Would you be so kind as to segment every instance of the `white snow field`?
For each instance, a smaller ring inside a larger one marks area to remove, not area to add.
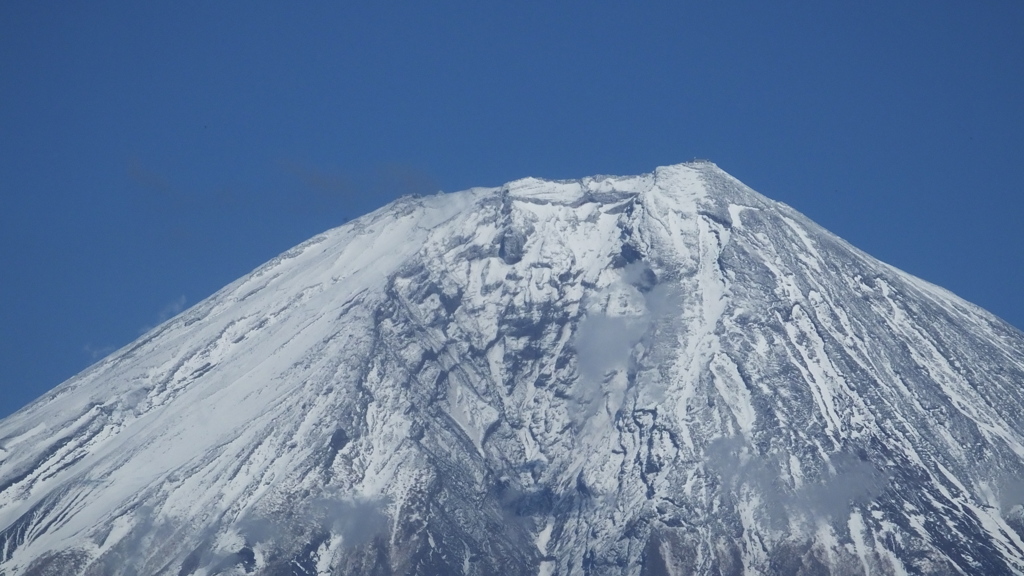
[[[707,161],[659,168],[651,174],[554,182],[536,179],[424,198],[404,198],[284,253],[0,422],[0,574],[191,575],[233,574],[587,575],[776,574],[1023,574],[1024,558],[1024,334],[955,295],[872,259],[789,208],[753,191]]]

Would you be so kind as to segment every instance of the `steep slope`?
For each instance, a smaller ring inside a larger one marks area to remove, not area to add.
[[[757,194],[709,163],[692,163],[636,177],[595,177],[569,183],[524,179],[501,187],[399,201],[286,252],[0,423],[0,574],[889,574],[1021,574],[1024,566],[1024,334],[953,295],[868,257],[791,209]]]

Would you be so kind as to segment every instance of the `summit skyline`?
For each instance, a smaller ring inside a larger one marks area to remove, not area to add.
[[[496,185],[527,175],[567,180],[600,173],[633,174],[695,158],[708,158],[750,186],[799,210],[860,249],[983,307],[1020,328],[1024,325],[1024,228],[1018,224],[1024,178],[1024,42],[1024,5],[1009,1],[970,5],[916,1],[848,6],[652,3],[640,9],[607,2],[483,6],[468,2],[338,7],[316,2],[282,9],[269,3],[180,4],[142,7],[127,3],[62,7],[0,5],[0,302],[0,416],[8,415],[104,356],[295,244],[403,196]]]

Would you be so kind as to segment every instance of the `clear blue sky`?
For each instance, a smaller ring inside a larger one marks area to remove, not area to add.
[[[3,2],[0,12],[0,416],[10,413],[140,333],[300,241],[406,194],[491,185],[526,176],[558,178],[646,172],[659,165],[706,157],[767,196],[784,201],[878,258],[947,288],[1024,328],[1024,1],[973,2],[462,2]]]

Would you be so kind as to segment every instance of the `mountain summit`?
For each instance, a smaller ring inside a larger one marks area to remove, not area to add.
[[[519,180],[503,186],[421,198],[404,198],[284,253],[0,422],[0,574],[329,575],[1024,574],[1024,334],[955,295],[872,259],[783,204],[766,199],[710,163],[696,161],[633,177],[593,177],[575,181]]]

